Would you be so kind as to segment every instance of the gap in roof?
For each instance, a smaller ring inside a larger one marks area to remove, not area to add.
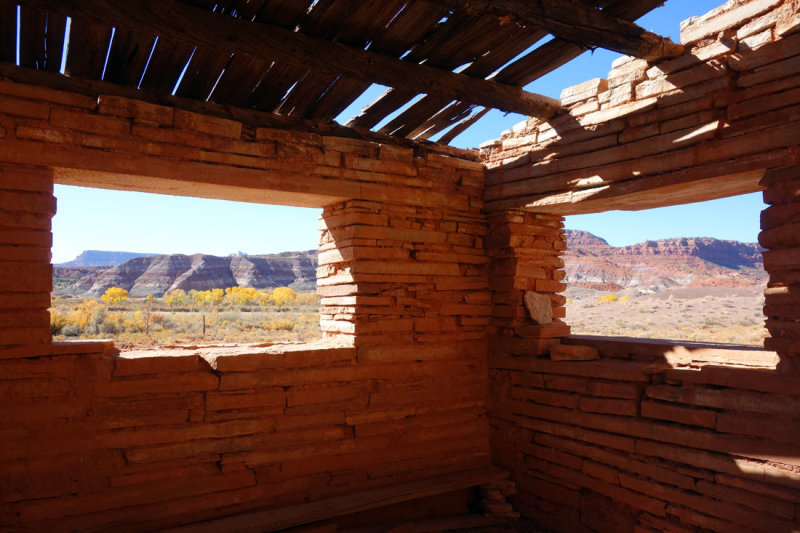
[[[189,58],[183,68],[171,92],[171,95],[174,96],[177,92],[182,81],[187,71],[197,49],[196,45],[192,51]]]
[[[64,44],[63,44],[61,60],[59,69],[59,73],[63,75],[65,74],[67,62],[69,44],[70,43],[71,17],[66,17],[65,27],[64,34]]]
[[[105,56],[104,63],[101,76],[101,80],[105,79],[108,63],[114,40],[116,32],[116,28],[112,26],[111,30],[111,34]]]
[[[373,83],[344,109],[339,114],[333,121],[343,125],[348,123],[351,119],[360,114],[361,110],[372,102],[390,88],[379,84]]]

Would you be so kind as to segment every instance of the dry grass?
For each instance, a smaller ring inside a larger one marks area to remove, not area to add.
[[[96,299],[64,298],[52,298],[51,325],[55,340],[92,339],[114,339],[119,348],[125,350],[139,349],[163,345],[209,343],[259,343],[315,340],[320,337],[318,297],[314,293],[301,295],[296,301],[278,305],[219,306],[204,310],[190,307],[171,309],[161,300],[156,300],[151,308],[148,322],[145,299],[131,299],[121,304],[107,305]],[[203,334],[204,317],[206,326]]]
[[[630,289],[613,295],[618,299],[607,297],[610,293],[574,288],[569,288],[566,294],[568,300],[566,321],[571,325],[573,334],[582,334],[728,343],[746,345],[761,345],[768,334],[764,327],[763,304],[763,287],[724,288],[720,287],[685,288],[651,294],[638,294]]]

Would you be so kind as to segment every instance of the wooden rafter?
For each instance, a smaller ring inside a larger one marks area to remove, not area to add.
[[[287,62],[336,76],[383,84],[399,89],[436,95],[511,112],[540,117],[551,117],[560,107],[558,100],[527,92],[518,87],[453,73],[449,71],[411,62],[313,37],[274,26],[246,21],[174,1],[150,0],[138,0],[134,2],[117,2],[113,0],[21,0],[17,3],[108,25],[133,29],[147,28],[161,37],[203,46],[224,53],[244,53],[269,61],[277,60]]]
[[[557,37],[591,47],[597,46],[651,61],[680,55],[684,48],[668,39],[647,31],[632,22],[616,18],[604,11],[590,7],[581,0],[538,0],[534,2],[519,0],[436,0],[447,5],[454,10],[464,9],[477,13],[489,14],[502,18],[509,18],[524,24],[536,25],[545,27]]]

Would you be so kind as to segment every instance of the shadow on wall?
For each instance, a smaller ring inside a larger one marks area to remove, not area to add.
[[[511,470],[520,490],[515,503],[521,512],[537,520],[541,525],[561,531],[671,531],[687,527],[721,531],[796,532],[800,518],[800,451],[798,447],[800,415],[800,383],[796,378],[779,375],[774,368],[777,355],[750,348],[724,349],[710,344],[675,345],[666,341],[594,337],[568,337],[564,343],[597,349],[594,360],[555,360],[498,342],[490,349],[491,418],[495,462]]]
[[[482,149],[489,168],[487,176],[487,207],[497,209],[525,207],[564,215],[618,209],[636,210],[712,199],[762,190],[758,182],[765,169],[785,167],[796,163],[792,150],[800,133],[797,116],[800,99],[791,89],[797,86],[796,69],[790,63],[800,47],[800,35],[794,35],[750,50],[745,42],[731,39],[713,42],[686,55],[652,66],[642,60],[623,58],[609,73],[608,80],[596,79],[564,91],[561,101],[570,111],[546,122],[534,119],[519,125],[515,132]]]

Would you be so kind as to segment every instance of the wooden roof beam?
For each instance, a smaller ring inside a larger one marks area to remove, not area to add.
[[[425,93],[526,115],[549,118],[561,108],[558,100],[525,91],[518,87],[464,75],[305,35],[275,26],[233,18],[172,0],[138,0],[134,2],[119,2],[115,0],[18,0],[17,3],[113,26],[140,29],[145,28],[162,37],[215,49],[222,53],[245,53],[269,61],[287,62],[333,75],[377,83],[417,93]],[[73,41],[72,46],[80,46],[80,41]]]
[[[597,46],[650,61],[679,56],[683,50],[683,45],[674,43],[669,39],[647,31],[632,22],[617,18],[602,10],[596,9],[579,0],[538,0],[534,2],[522,0],[436,0],[447,5],[454,10],[467,10],[474,13],[490,14],[499,18],[510,18],[524,24],[536,25],[544,27],[557,37],[591,47]]]

